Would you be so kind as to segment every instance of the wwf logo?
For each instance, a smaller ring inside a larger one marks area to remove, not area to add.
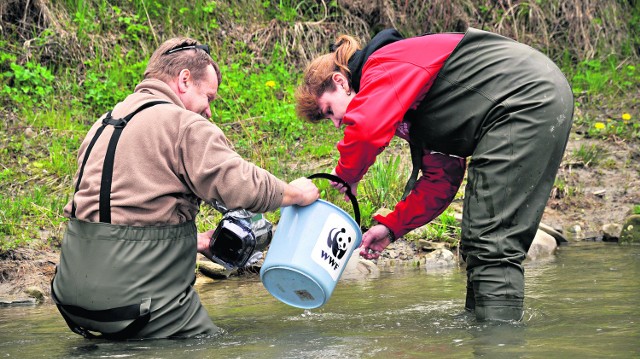
[[[348,245],[352,242],[353,238],[352,238],[346,234],[346,228],[333,228],[329,233],[327,240],[327,245],[331,248],[333,256],[340,260],[345,254],[347,250]]]

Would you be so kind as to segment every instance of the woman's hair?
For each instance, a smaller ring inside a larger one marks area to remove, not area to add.
[[[216,73],[219,85],[222,79],[218,65],[211,57],[208,52],[208,46],[202,45],[195,40],[183,37],[168,39],[158,47],[151,56],[144,74],[144,78],[155,78],[167,82],[171,81],[174,78],[184,69],[188,69],[191,73],[194,83],[197,85],[205,78],[207,65],[212,65]],[[187,47],[187,49],[182,48]]]
[[[355,52],[360,49],[359,42],[353,37],[346,35],[339,36],[333,46],[334,51],[316,58],[307,66],[304,72],[302,84],[296,89],[296,111],[299,117],[303,118],[311,122],[317,122],[325,118],[317,104],[317,99],[326,92],[334,92],[336,88],[332,80],[332,75],[336,72],[342,73],[350,82],[351,74],[348,65],[348,61]]]

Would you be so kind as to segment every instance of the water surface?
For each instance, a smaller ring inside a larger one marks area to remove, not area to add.
[[[273,298],[262,286],[257,275],[206,284],[198,287],[201,298],[214,322],[227,331],[222,337],[181,340],[154,340],[130,342],[89,341],[71,333],[53,305],[0,308],[0,358],[314,358],[565,358],[570,357],[593,358],[640,358],[640,246],[631,247],[604,243],[586,243],[561,247],[555,256],[526,264],[526,313],[522,323],[500,325],[479,323],[471,316],[464,313],[465,274],[463,269],[439,271],[400,267],[383,270],[379,278],[340,281],[328,303],[321,308],[309,311],[289,307]]]

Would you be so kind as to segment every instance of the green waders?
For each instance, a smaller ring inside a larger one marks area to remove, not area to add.
[[[115,150],[122,131],[135,114],[149,107],[166,103],[162,101],[153,101],[143,105],[122,119],[114,119],[109,112],[88,146],[79,172],[75,192],[79,189],[85,165],[94,146],[104,129],[110,126],[114,127],[106,153],[102,157],[103,164],[99,203],[100,221],[96,223],[81,221],[75,218],[76,208],[74,202],[63,240],[60,260],[51,288],[53,298],[60,312],[72,331],[87,338],[99,337],[117,340],[151,338],[186,337],[203,334],[215,334],[220,330],[214,325],[192,287],[195,280],[195,265],[197,250],[197,231],[194,221],[176,225],[158,226],[128,226],[111,224],[111,212],[110,199]]]
[[[552,188],[566,145],[571,127],[574,106],[572,91],[564,76],[554,63],[541,53],[525,45],[498,35],[470,28],[444,65],[432,87],[415,114],[410,114],[412,142],[437,151],[470,158],[464,202],[461,248],[467,265],[468,287],[466,309],[474,310],[478,320],[520,320],[523,315],[524,285],[524,271],[522,263],[534,237]]]
[[[170,226],[154,226],[144,227],[122,226],[103,223],[91,223],[70,219],[63,240],[60,262],[52,285],[52,291],[61,313],[73,331],[91,338],[88,331],[99,332],[109,339],[188,337],[200,334],[214,334],[219,330],[212,322],[192,286],[195,279],[196,242],[197,230],[193,222]]]

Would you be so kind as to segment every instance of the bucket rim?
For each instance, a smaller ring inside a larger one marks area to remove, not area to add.
[[[333,203],[329,201],[322,199],[317,199],[315,202],[310,205],[306,206],[292,205],[292,207],[300,208],[300,209],[312,206],[313,205],[317,202],[328,205],[334,209],[336,209],[340,211],[345,214],[348,219],[354,224],[354,228],[358,230],[359,233],[362,237],[362,230],[359,224],[347,211]]]
[[[359,228],[361,223],[360,210],[358,202],[356,196],[352,192],[350,184],[345,181],[341,178],[336,175],[332,174],[324,173],[316,173],[307,177],[308,179],[321,178],[340,183],[347,188],[344,194],[348,197],[352,204],[354,213],[355,221]]]

